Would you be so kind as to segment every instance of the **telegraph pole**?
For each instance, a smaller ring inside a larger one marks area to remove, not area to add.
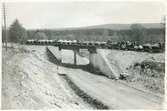
[[[5,40],[6,52],[7,50],[7,35],[6,22],[6,14],[5,3],[3,3],[3,10],[4,22],[5,35]]]

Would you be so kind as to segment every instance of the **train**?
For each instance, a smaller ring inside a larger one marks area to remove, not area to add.
[[[137,42],[124,41],[118,42],[112,42],[111,40],[105,41],[107,42],[93,41],[87,41],[71,40],[63,40],[59,39],[61,40],[28,40],[27,39],[26,44],[33,45],[52,45],[56,46],[67,45],[77,46],[84,47],[95,47],[109,49],[113,49],[131,51],[135,51],[150,52],[150,53],[157,52],[163,52],[165,49],[165,45],[164,41],[163,43],[156,43],[152,44],[148,43],[144,44],[137,44]]]
[[[142,44],[137,44],[137,42],[124,41],[118,42],[114,42],[108,41],[107,44],[109,44],[109,48],[112,49],[126,50],[135,51],[150,52],[164,52],[165,50],[165,44],[164,42],[151,44],[150,43]]]

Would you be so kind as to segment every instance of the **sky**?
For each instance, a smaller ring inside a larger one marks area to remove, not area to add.
[[[157,23],[161,22],[162,18],[165,14],[165,6],[163,2],[111,2],[107,1],[101,2],[94,1],[90,2],[86,2],[82,1],[78,2],[70,1],[72,2],[12,2],[6,3],[7,25],[8,26],[10,26],[15,19],[17,18],[19,21],[23,26],[24,27],[28,29],[45,28],[57,28],[76,27],[89,26],[93,25],[106,24],[115,24],[120,23],[118,24],[135,23]]]

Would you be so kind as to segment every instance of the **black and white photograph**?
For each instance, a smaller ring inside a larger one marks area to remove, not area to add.
[[[5,1],[1,2],[1,30],[2,34],[1,55],[2,59],[1,66],[2,69],[1,74],[1,109],[6,110],[18,110],[22,109],[27,110],[115,110],[165,110],[165,38],[166,6],[164,1],[104,1],[100,0],[94,1],[75,0],[65,1]]]

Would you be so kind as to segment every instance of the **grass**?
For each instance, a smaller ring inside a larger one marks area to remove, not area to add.
[[[131,71],[132,75],[133,76],[126,81],[141,83],[142,84],[143,84],[145,88],[153,92],[158,93],[164,94],[164,82],[165,72],[164,74],[165,70],[165,65],[166,64],[157,62],[151,61],[144,61],[140,63],[135,63],[129,70]]]

